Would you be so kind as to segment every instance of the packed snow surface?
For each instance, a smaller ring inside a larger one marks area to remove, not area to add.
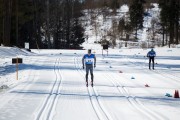
[[[83,54],[87,53],[87,50],[33,50],[32,53],[16,48],[8,48],[0,47],[0,85],[5,87],[1,87],[0,112],[0,120],[99,120],[169,120],[179,120],[180,110],[180,98],[174,98],[174,90],[180,90],[180,49],[178,48],[171,49],[167,48],[155,49],[157,56],[155,60],[155,70],[149,70],[146,55],[149,49],[116,49],[118,50],[109,49],[108,56],[104,50],[102,56],[102,51],[94,49],[92,52],[96,55],[97,59],[96,67],[94,70],[94,87],[85,87],[85,70],[82,69],[82,58]],[[16,65],[11,63],[12,58],[16,58],[17,57],[23,58],[23,64],[19,65],[19,77],[16,81]],[[168,94],[171,96],[164,96]]]

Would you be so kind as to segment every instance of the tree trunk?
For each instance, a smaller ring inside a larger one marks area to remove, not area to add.
[[[170,26],[169,31],[170,35],[169,42],[169,47],[171,43],[172,45],[174,42],[174,15],[172,13],[169,19],[170,19]]]
[[[162,46],[164,46],[164,42],[165,34],[165,29],[163,24],[163,37]]]
[[[52,48],[51,47],[50,35],[49,26],[49,0],[47,0],[47,35],[48,45],[48,49]]]
[[[179,42],[179,22],[176,22],[176,42],[174,43],[178,44]]]
[[[168,45],[168,33],[166,29],[166,43],[164,44]]]
[[[38,22],[38,15],[37,4],[37,0],[33,0],[34,10],[34,15],[33,24],[33,28],[34,32],[33,33],[34,37],[34,41],[32,42],[37,43],[35,44],[31,44],[30,48],[36,48],[37,45],[35,45],[38,44],[38,29],[37,31],[38,27],[38,24],[37,26]],[[30,42],[30,41],[29,40],[29,42]]]
[[[4,19],[3,24],[4,22],[4,28],[3,32],[4,32],[3,38],[3,42],[5,46],[10,46],[10,40],[11,26],[11,21],[12,7],[12,0],[4,0],[5,9],[4,10]]]
[[[19,46],[18,35],[18,0],[16,0],[16,46]]]
[[[178,44],[179,42],[179,16],[180,18],[179,13],[180,5],[180,1],[178,0],[176,4],[177,9],[176,7],[177,10],[176,13],[177,11],[176,16],[176,24],[175,22],[176,26],[176,42],[174,43]]]
[[[135,38],[137,41],[137,35],[138,31],[137,24],[136,25],[136,38]]]
[[[170,24],[170,33],[169,44],[169,48],[170,46],[174,41],[174,25],[171,21]]]
[[[5,12],[4,7],[5,3],[4,5],[4,0],[2,0],[2,12],[3,10],[2,15],[2,37],[1,44],[4,44],[4,29],[5,23],[4,25],[5,17]]]

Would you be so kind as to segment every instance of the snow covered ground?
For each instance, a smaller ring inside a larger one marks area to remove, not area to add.
[[[155,49],[157,56],[155,62],[155,70],[148,70],[148,60],[145,56],[149,49],[123,49],[109,50],[109,55],[101,55],[102,50],[93,50],[97,57],[97,66],[94,70],[95,82],[93,88],[89,86],[88,89],[85,85],[85,71],[83,70],[81,61],[83,54],[87,53],[87,50],[33,50],[33,54],[17,48],[10,48],[0,47],[0,86],[8,86],[1,89],[0,96],[0,120],[79,120],[127,120],[179,120],[180,108],[180,98],[173,98],[175,90],[180,90],[180,48],[159,48]],[[23,58],[23,64],[19,64],[19,80],[16,80],[16,66],[11,63],[11,59],[17,56]],[[166,93],[167,93],[173,96],[167,98]],[[144,87],[147,83],[150,87]]]

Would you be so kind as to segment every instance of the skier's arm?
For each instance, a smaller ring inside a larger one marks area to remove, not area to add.
[[[149,57],[149,51],[147,54],[147,57]]]
[[[83,55],[82,61],[83,69],[84,67],[84,57]]]
[[[96,67],[96,56],[94,54],[94,67]]]

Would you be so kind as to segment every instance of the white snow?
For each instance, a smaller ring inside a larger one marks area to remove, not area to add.
[[[174,98],[175,89],[180,91],[180,47],[174,48],[155,48],[157,56],[155,60],[155,70],[148,70],[148,60],[145,56],[150,49],[108,49],[108,56],[104,50],[102,56],[102,48],[99,44],[95,44],[96,38],[91,29],[92,29],[88,22],[86,33],[90,38],[83,44],[84,50],[32,50],[32,53],[25,50],[13,47],[0,47],[0,116],[0,120],[179,120],[180,109],[180,98]],[[82,69],[82,56],[87,53],[87,49],[92,49],[97,58],[96,68],[94,70],[94,87],[85,87],[85,70]],[[19,64],[18,79],[16,81],[16,65],[12,63],[12,59],[18,57],[23,58],[23,64]],[[99,22],[101,29],[106,29],[110,27],[111,22],[108,19],[105,23]],[[120,12],[126,12],[129,8],[124,5],[120,10]],[[145,29],[142,33],[142,40],[145,40],[146,36]],[[102,16],[98,16],[99,21],[102,20]],[[172,97],[164,96],[169,93]],[[99,35],[96,40],[100,40]],[[145,85],[149,85],[151,87],[145,87]]]
[[[120,11],[118,12],[124,12],[124,13],[129,11],[129,7],[127,5],[123,5],[120,7]]]
[[[34,54],[23,51],[19,49],[19,54],[17,55],[23,57],[23,64],[19,65],[19,80],[16,79],[15,65],[11,65],[11,58],[16,57],[17,48],[10,48],[0,47],[1,58],[0,67],[1,72],[0,77],[1,81],[1,85],[8,85],[7,89],[1,89],[0,110],[0,120],[60,120],[58,119],[69,120],[75,119],[82,120],[89,119],[94,120],[98,119],[105,120],[109,119],[112,120],[117,120],[122,119],[127,120],[131,119],[136,120],[179,120],[180,108],[180,98],[174,98],[174,90],[180,90],[180,56],[180,48],[156,48],[155,50],[157,54],[155,68],[155,70],[148,70],[148,60],[145,56],[149,49],[144,50],[142,49],[109,49],[109,55],[101,55],[102,51],[95,48],[93,50],[97,57],[97,66],[94,70],[94,87],[89,86],[88,89],[85,85],[85,71],[83,70],[81,61],[83,54],[87,53],[87,50],[33,50]],[[169,93],[173,97],[167,97],[165,93]],[[146,83],[151,87],[144,87]],[[131,79],[133,77],[136,79]]]

